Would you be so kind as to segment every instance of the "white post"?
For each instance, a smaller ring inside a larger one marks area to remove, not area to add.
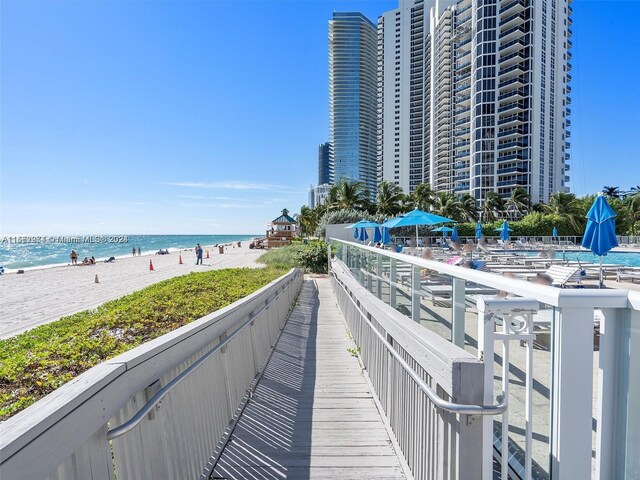
[[[560,312],[560,318],[554,322],[553,332],[552,413],[551,438],[551,478],[591,478],[592,428],[593,358],[593,309],[564,308]]]
[[[493,403],[494,363],[494,318],[492,313],[486,311],[486,304],[482,298],[477,302],[478,316],[478,359],[484,362],[484,393],[483,402],[488,405]],[[482,417],[483,426],[482,441],[482,479],[487,480],[493,478],[493,416],[486,415]]]
[[[382,284],[381,280],[382,272],[382,257],[379,253],[377,254],[376,255],[376,293],[378,298],[381,299],[382,297]]]
[[[421,314],[421,283],[420,272],[421,268],[416,265],[412,265],[411,296],[411,306],[412,320],[419,323]]]
[[[466,308],[465,299],[465,281],[466,280],[454,277],[452,281],[452,342],[459,347],[464,348],[465,340],[465,312]]]
[[[397,278],[397,260],[394,258],[390,258],[390,263],[389,282],[390,286],[389,289],[390,293],[389,299],[389,303],[391,307],[396,308],[397,304],[397,292],[396,288]]]

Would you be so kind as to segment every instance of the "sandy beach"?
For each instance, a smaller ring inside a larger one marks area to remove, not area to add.
[[[208,246],[203,249],[209,251],[210,258],[204,258],[203,265],[195,265],[196,257],[192,249],[165,255],[145,255],[128,258],[120,258],[112,263],[99,263],[87,266],[61,266],[31,270],[21,274],[6,274],[0,277],[0,339],[8,338],[40,325],[83,310],[94,308],[104,303],[163,280],[191,272],[240,267],[256,268],[262,266],[255,261],[265,251],[248,249],[249,242],[244,242],[242,247],[226,246],[224,254],[218,254],[218,247]],[[153,262],[154,271],[149,270],[149,260]],[[179,264],[179,255],[182,255],[183,264]],[[94,283],[96,274],[100,283]]]

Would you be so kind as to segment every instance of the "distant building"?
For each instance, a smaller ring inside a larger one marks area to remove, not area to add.
[[[320,144],[318,148],[318,185],[326,184],[330,184],[332,175],[330,161],[331,142],[326,142],[326,143]]]
[[[314,190],[314,205],[317,206],[322,205],[325,203],[331,189],[332,185],[328,184],[322,184],[317,186]]]
[[[377,77],[376,26],[360,12],[334,12],[333,17],[329,22],[329,81],[330,103],[330,162],[333,172],[333,176],[328,183],[337,183],[344,179],[363,182],[374,197],[376,192],[376,138],[377,120],[376,87]]]
[[[507,198],[515,188],[522,187],[529,193],[533,202],[547,201],[553,192],[568,191],[570,106],[572,0],[504,0],[494,1],[470,0],[400,0],[398,8],[385,13],[378,19],[378,179],[397,183],[408,193],[421,183],[429,183],[436,192],[469,193],[480,203],[489,191]]]
[[[307,205],[311,208],[315,208],[315,190],[312,184],[310,186],[308,194],[308,200]]]

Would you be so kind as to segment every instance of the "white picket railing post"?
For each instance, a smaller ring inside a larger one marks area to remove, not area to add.
[[[459,347],[464,348],[465,340],[465,313],[466,309],[465,292],[465,281],[466,280],[454,277],[452,281],[452,342]]]
[[[412,319],[416,322],[420,323],[421,311],[421,280],[420,275],[421,267],[412,264],[411,269],[412,276],[411,279],[411,307]]]
[[[389,286],[389,303],[391,307],[396,308],[397,306],[397,289],[396,285],[397,281],[397,260],[394,258],[390,258]]]

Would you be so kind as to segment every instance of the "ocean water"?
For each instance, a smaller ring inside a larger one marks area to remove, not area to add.
[[[140,248],[142,254],[149,253],[154,253],[161,249],[167,249],[171,251],[187,248],[193,248],[198,242],[202,245],[209,245],[249,240],[259,235],[248,235],[103,235],[81,236],[12,236],[6,235],[0,236],[0,265],[9,271],[16,269],[70,264],[70,253],[72,249],[78,253],[79,261],[86,257],[94,256],[98,262],[112,256],[116,257],[131,256],[133,248]]]

